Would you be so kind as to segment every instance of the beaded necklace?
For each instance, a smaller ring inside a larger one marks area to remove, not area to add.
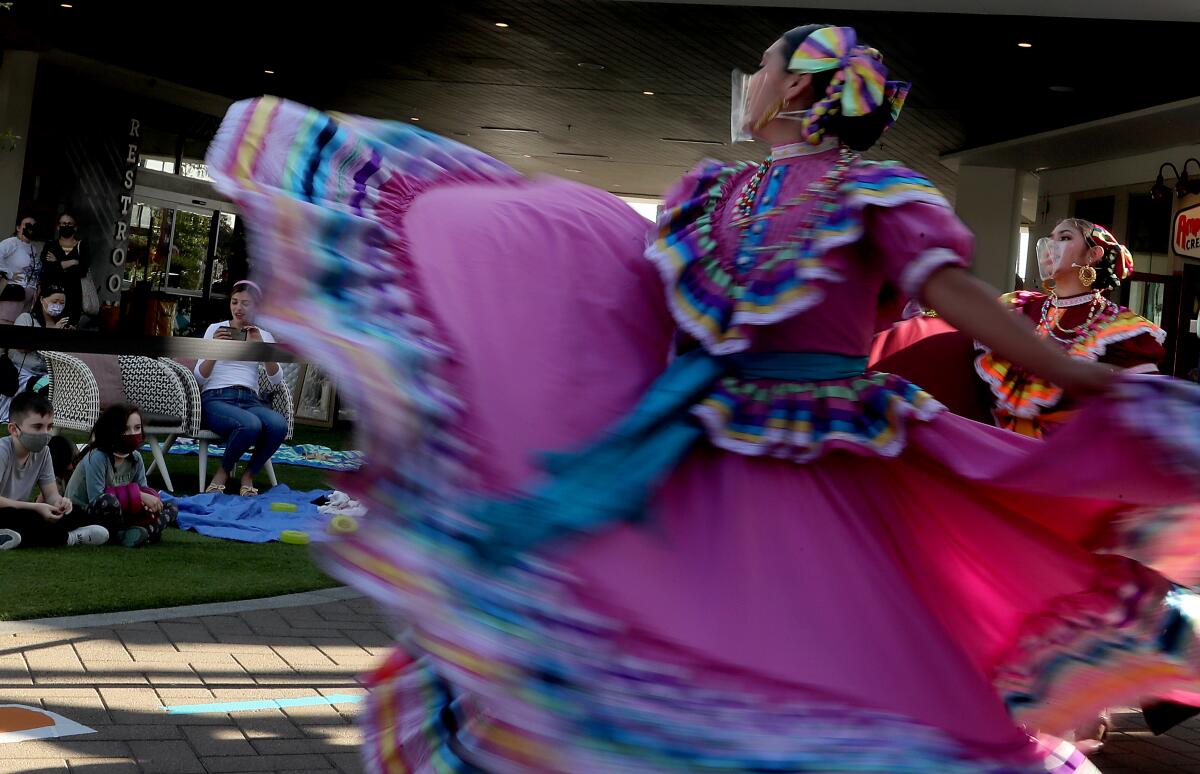
[[[837,160],[827,172],[809,186],[805,193],[780,204],[764,209],[756,215],[753,210],[762,183],[771,164],[770,159],[761,163],[755,173],[743,188],[735,202],[732,225],[741,230],[738,252],[739,256],[764,251],[779,252],[786,248],[799,246],[801,255],[806,255],[815,237],[816,227],[836,208],[839,189],[848,169],[859,156],[842,145]],[[786,209],[811,201],[813,205],[793,233],[793,237],[780,244],[748,247],[747,242],[752,231],[761,231],[766,221],[778,215]]]
[[[1047,336],[1070,348],[1095,335],[1101,326],[1116,308],[1115,304],[1103,298],[1100,294],[1096,293],[1091,300],[1088,315],[1084,322],[1067,330],[1060,326],[1061,315],[1054,315],[1051,310],[1058,310],[1056,295],[1048,295],[1043,305],[1037,329],[1039,334]],[[1064,338],[1056,334],[1055,330],[1067,335],[1071,338]],[[1069,306],[1080,305],[1074,303]]]

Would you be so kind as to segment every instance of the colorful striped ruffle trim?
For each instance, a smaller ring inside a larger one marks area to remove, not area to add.
[[[711,161],[701,164],[686,180],[685,186],[659,217],[657,237],[647,249],[646,256],[658,269],[667,289],[668,302],[677,324],[716,356],[744,351],[750,346],[753,326],[772,325],[818,305],[824,297],[821,283],[841,281],[843,274],[824,257],[832,250],[856,242],[863,234],[864,211],[868,206],[889,208],[917,202],[949,207],[945,199],[927,179],[892,162],[853,161],[840,187],[836,205],[816,224],[811,242],[781,252],[744,273],[737,272],[717,254],[716,223],[738,185],[744,183],[752,167],[743,163],[727,166]]]
[[[1085,760],[1070,744],[1029,746],[1022,762],[1003,763],[965,756],[957,745],[937,732],[893,715],[823,703],[804,707],[792,706],[774,711],[761,730],[763,739],[775,734],[793,734],[805,752],[771,760],[765,755],[752,760],[697,754],[704,745],[703,737],[691,739],[681,734],[670,749],[647,747],[639,729],[630,723],[621,728],[594,727],[595,734],[585,746],[530,734],[526,723],[519,727],[499,711],[488,711],[484,702],[450,694],[428,660],[419,658],[399,673],[373,682],[364,714],[365,750],[370,769],[391,774],[478,774],[482,772],[600,772],[604,771],[671,772],[811,771],[868,774],[1041,774],[1050,771],[1066,774],[1078,769],[1062,766]]]
[[[1026,419],[1035,418],[1045,409],[1057,405],[1064,395],[1062,389],[1037,376],[1028,373],[1019,367],[993,353],[984,345],[976,343],[981,352],[975,360],[976,373],[988,384],[994,398],[995,409],[999,413]],[[1127,309],[1119,308],[1115,314],[1106,308],[1097,314],[1097,328],[1093,334],[1077,341],[1066,350],[1069,356],[1094,361],[1104,356],[1109,346],[1143,335],[1151,335],[1160,345],[1165,339],[1165,331]],[[1018,315],[1029,303],[1043,303],[1045,295],[1026,291],[1019,291],[1001,296],[1001,301]]]
[[[1037,619],[1026,622],[1013,651],[1003,657],[993,680],[1015,718],[1030,727],[1060,732],[1087,722],[1115,700],[1146,696],[1188,684],[1200,684],[1200,651],[1196,643],[1196,612],[1200,605],[1200,598],[1125,557],[1111,556],[1097,575],[1092,590],[1061,599]]]
[[[854,453],[893,457],[905,448],[908,420],[927,421],[945,408],[922,389],[893,374],[869,373],[859,377],[823,382],[801,383],[730,376],[721,380],[714,391],[691,410],[702,421],[714,446],[749,456],[769,456],[807,463],[835,449]]]
[[[1011,751],[1011,760],[999,761],[965,748],[939,731],[890,714],[846,706],[830,698],[798,700],[803,691],[774,685],[755,687],[756,677],[722,673],[665,643],[647,643],[635,659],[622,644],[630,634],[614,622],[589,615],[550,561],[529,560],[500,575],[479,573],[447,537],[382,531],[359,535],[334,547],[335,573],[357,579],[370,573],[373,592],[399,606],[408,620],[421,622],[410,634],[413,651],[425,654],[415,667],[373,690],[379,709],[371,720],[373,751],[384,750],[389,724],[401,744],[390,752],[416,772],[470,771],[473,765],[488,771],[642,771],[646,772],[827,771],[915,774],[919,772],[1031,774],[1044,771],[1032,745]],[[469,695],[471,704],[446,705]],[[453,695],[438,690],[446,684],[456,687]]]

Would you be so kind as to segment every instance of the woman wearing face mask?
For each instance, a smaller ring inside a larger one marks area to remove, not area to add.
[[[1145,567],[1085,544],[1084,536],[1135,510],[1151,525],[1175,504],[1199,501],[1200,440],[1138,415],[1200,410],[1196,387],[1124,375],[1066,356],[1017,321],[966,270],[972,239],[943,197],[916,171],[859,157],[898,115],[907,86],[889,81],[884,59],[847,28],[812,25],[788,31],[765,51],[740,122],[772,149],[762,164],[704,163],[669,192],[648,249],[640,217],[612,195],[565,180],[527,178],[481,153],[407,125],[336,115],[269,98],[236,104],[209,149],[208,171],[243,209],[267,291],[263,304],[279,334],[336,376],[354,407],[370,466],[346,483],[368,502],[369,517],[327,554],[340,575],[380,598],[409,628],[400,651],[377,672],[364,711],[368,771],[704,772],[773,771],[993,774],[1078,770],[1085,763],[1039,748],[1024,729],[1068,730],[1112,701],[1142,695],[1148,687],[1200,681],[1200,663],[1177,589]],[[1113,428],[1104,436],[1060,435],[1045,444],[952,415],[916,385],[865,368],[885,284],[928,304],[954,326],[1079,395],[1100,395],[1079,422]],[[1161,639],[1164,623],[1182,629],[1186,654]]]
[[[0,242],[0,323],[11,324],[17,316],[31,307],[37,287],[39,267],[33,242],[36,226],[36,218],[29,216],[20,219],[14,235]]]
[[[142,419],[136,407],[128,405],[116,405],[105,410],[95,423],[91,443],[84,449],[68,483],[66,493],[76,508],[87,514],[88,521],[103,525],[110,532],[110,542],[130,547],[159,542],[163,528],[177,520],[178,508],[173,502],[165,503],[147,483],[144,464],[139,450],[143,442]]]
[[[71,321],[65,316],[66,296],[63,288],[53,285],[43,284],[37,301],[31,311],[23,313],[16,319],[15,325],[32,327],[66,329],[72,328]],[[47,373],[46,363],[38,351],[11,349],[10,357],[19,370],[19,389],[25,389]]]
[[[1048,293],[1021,291],[1004,296],[1002,300],[1011,310],[1034,323],[1036,333],[1078,360],[1099,362],[1136,373],[1156,373],[1164,355],[1165,330],[1105,297],[1133,272],[1132,255],[1106,228],[1075,217],[1058,223],[1050,237],[1039,240],[1037,248],[1040,275],[1049,287]],[[993,412],[997,426],[1039,439],[1072,417],[1072,403],[1057,384],[1035,375],[987,349],[976,360],[976,372],[990,387],[994,401]]]
[[[83,243],[78,239],[78,222],[70,212],[65,212],[58,217],[56,239],[46,243],[41,254],[41,281],[59,286],[66,291],[66,308],[65,315],[75,325],[79,324],[83,311],[83,297],[82,282],[91,280],[88,273],[88,262]]]

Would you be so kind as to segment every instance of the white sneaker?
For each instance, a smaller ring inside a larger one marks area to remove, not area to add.
[[[109,541],[109,533],[107,529],[99,525],[89,525],[73,530],[68,533],[68,540],[67,545],[71,546],[78,545],[102,545]]]
[[[0,529],[0,550],[9,550],[17,548],[21,542],[21,538],[20,534],[12,530],[6,529]]]

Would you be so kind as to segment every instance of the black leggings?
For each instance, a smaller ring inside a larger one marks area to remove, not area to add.
[[[145,511],[139,514],[123,515],[118,497],[110,493],[102,493],[89,503],[86,509],[87,523],[103,525],[110,533],[110,542],[120,542],[118,536],[121,531],[134,527],[142,527],[148,531],[151,543],[158,543],[163,529],[177,520],[179,507],[173,502],[164,502],[161,513],[153,515]]]

